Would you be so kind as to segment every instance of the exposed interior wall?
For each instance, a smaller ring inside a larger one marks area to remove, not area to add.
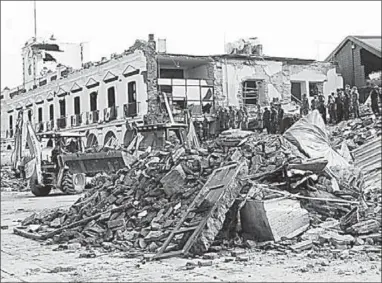
[[[313,82],[317,83],[320,92],[327,96],[332,91],[339,87],[342,82],[341,77],[336,73],[333,65],[329,63],[317,62],[310,64],[292,64],[288,62],[268,61],[255,61],[232,59],[227,59],[227,65],[223,58],[220,62],[223,75],[223,80],[228,80],[223,82],[222,86],[224,94],[228,94],[225,103],[237,107],[243,104],[242,94],[243,90],[243,82],[247,80],[256,80],[263,81],[259,90],[259,103],[263,106],[267,105],[275,98],[282,100],[291,100],[291,81],[301,82],[301,94],[309,93],[309,82]]]

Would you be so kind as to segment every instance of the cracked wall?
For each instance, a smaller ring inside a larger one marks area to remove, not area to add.
[[[219,59],[216,65],[220,67],[216,71],[215,78],[222,78],[221,88],[221,92],[215,90],[217,102],[221,105],[232,105],[237,107],[243,104],[243,99],[242,95],[243,89],[243,82],[247,80],[258,80],[262,82],[259,88],[259,103],[263,106],[268,105],[273,98],[277,98],[281,100],[291,100],[291,81],[304,83],[308,86],[310,81],[318,83],[325,97],[337,88],[342,86],[342,78],[335,72],[335,68],[331,63],[318,62],[307,64],[293,64],[286,62],[266,60],[231,59],[224,59]]]

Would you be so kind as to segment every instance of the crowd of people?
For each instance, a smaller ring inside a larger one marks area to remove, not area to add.
[[[346,85],[344,89],[337,89],[336,93],[332,92],[328,97],[326,103],[324,97],[322,94],[314,96],[310,103],[306,94],[303,94],[300,113],[303,117],[308,114],[309,110],[318,110],[322,117],[325,123],[335,124],[354,118],[360,118],[359,107],[359,93],[357,87],[350,87],[350,85]],[[381,88],[376,85],[371,91],[370,95],[372,112],[376,115],[381,115],[377,101],[382,101],[382,95]],[[326,120],[329,116],[329,121]]]
[[[284,111],[280,103],[274,102],[270,104],[270,107],[261,108],[259,104],[252,110],[250,116],[247,108],[243,106],[238,109],[232,106],[226,107],[220,107],[217,111],[214,119],[210,119],[205,115],[203,121],[196,124],[197,134],[201,140],[205,140],[216,137],[222,132],[230,129],[253,130],[260,132],[266,131],[269,134],[282,134],[301,117],[305,116],[311,111],[318,110],[322,117],[325,124],[336,124],[354,118],[360,118],[359,107],[359,94],[356,86],[352,87],[346,84],[345,89],[337,89],[336,93],[331,93],[326,100],[323,94],[314,96],[310,102],[306,94],[303,95],[300,106],[300,115],[289,116],[291,115],[284,116]],[[371,107],[374,114],[378,116],[381,115],[378,103],[382,103],[382,94],[381,87],[375,86],[370,93]]]

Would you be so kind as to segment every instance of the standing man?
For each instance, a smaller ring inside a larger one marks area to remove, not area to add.
[[[313,111],[318,108],[318,97],[316,94],[312,100],[311,105],[311,107],[312,111]]]
[[[229,117],[229,114],[227,108],[225,108],[224,111],[224,130],[228,130],[229,126],[229,119],[230,121]]]
[[[343,103],[342,90],[337,89],[337,96],[335,100],[336,104],[336,108],[337,112],[336,114],[337,118],[336,123],[340,123],[343,119]]]
[[[360,118],[359,111],[359,94],[356,86],[355,85],[352,89],[351,95],[352,99],[352,107],[354,118]]]
[[[308,115],[309,111],[309,101],[306,94],[303,94],[302,101],[302,105],[300,109],[300,113],[302,117],[304,115]]]
[[[335,106],[334,93],[332,92],[328,97],[328,104],[329,118],[329,122],[330,124],[334,124],[336,120]]]
[[[380,114],[378,103],[378,99],[381,94],[380,95],[378,87],[376,84],[373,89],[372,89],[370,93],[371,101],[371,107],[373,112],[376,116]]]
[[[233,129],[235,129],[236,119],[235,120],[236,116],[235,118],[236,115],[235,111],[231,105],[229,108],[229,127]]]
[[[284,116],[284,111],[281,105],[281,104],[278,105],[277,122],[277,132],[281,132],[281,127]]]
[[[350,85],[346,85],[345,88],[345,90],[343,94],[343,117],[345,121],[349,120],[350,108]]]
[[[257,119],[257,130],[261,132],[262,132],[263,126],[263,120],[262,122],[263,115],[260,105],[261,104],[257,104],[257,111],[256,115]]]
[[[270,134],[270,118],[271,114],[267,106],[266,108],[265,106],[265,110],[263,114],[263,129],[265,128],[267,130],[267,134]]]
[[[271,108],[270,125],[271,132],[272,134],[276,134],[277,126],[277,121],[278,113],[274,105],[272,105]]]
[[[324,96],[321,94],[319,97],[318,107],[318,111],[319,111],[325,124],[327,123],[326,118],[326,109],[325,105]]]

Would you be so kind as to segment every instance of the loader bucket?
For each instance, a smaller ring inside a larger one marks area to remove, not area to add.
[[[136,161],[136,157],[122,151],[111,151],[107,152],[85,153],[67,154],[59,156],[64,164],[69,167],[69,172],[73,174],[76,173],[82,173],[89,174],[87,173],[113,172],[126,167]]]

